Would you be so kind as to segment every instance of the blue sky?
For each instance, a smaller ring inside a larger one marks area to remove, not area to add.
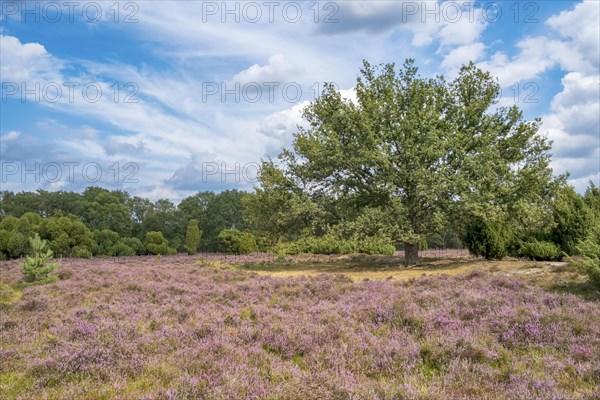
[[[202,1],[0,1],[0,90],[0,184],[3,190],[78,190],[90,185],[121,188],[139,196],[177,200],[201,190],[252,189],[260,157],[276,156],[282,147],[290,145],[296,125],[302,123],[300,112],[322,87],[323,81],[334,82],[349,99],[363,58],[374,64],[415,59],[423,76],[441,73],[452,78],[461,64],[473,61],[499,78],[503,90],[500,105],[519,104],[527,118],[543,117],[542,132],[554,140],[552,165],[556,173],[571,172],[571,183],[582,192],[590,179],[599,184],[600,164],[600,116],[599,41],[600,3],[596,1],[505,1],[501,2],[423,1],[222,2]]]

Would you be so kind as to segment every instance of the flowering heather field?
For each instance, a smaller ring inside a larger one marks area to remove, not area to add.
[[[600,303],[568,294],[553,294],[500,274],[473,272],[467,275],[426,277],[404,281],[388,280],[353,282],[342,275],[278,278],[218,266],[215,261],[178,257],[89,260],[63,260],[57,282],[13,293],[6,284],[16,287],[21,275],[17,261],[0,263],[1,292],[0,301],[0,399],[320,399],[600,399]]]

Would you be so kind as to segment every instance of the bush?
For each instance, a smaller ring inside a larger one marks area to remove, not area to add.
[[[257,245],[255,236],[249,232],[242,232],[237,229],[224,229],[218,234],[219,249],[224,252],[232,254],[248,254],[256,251]]]
[[[146,234],[145,246],[148,252],[155,255],[165,255],[176,254],[176,249],[169,247],[169,243],[163,236],[162,232],[156,231],[151,231]]]
[[[52,251],[46,247],[47,243],[46,241],[41,239],[37,233],[35,236],[29,240],[32,251],[32,256],[28,256],[26,261],[20,265],[26,282],[33,282],[47,279],[49,275],[58,265],[57,263],[48,263],[53,257]]]
[[[119,233],[106,229],[101,230],[95,230],[93,234],[96,245],[94,249],[94,254],[102,256],[115,256],[117,252],[116,248],[120,241]]]
[[[122,239],[122,242],[129,247],[134,250],[134,255],[141,255],[145,253],[145,249],[143,243],[137,238],[131,237],[127,237]]]
[[[344,240],[331,235],[326,235],[322,237],[308,237],[302,238],[294,242],[278,244],[272,248],[273,252],[281,256],[289,255],[293,255],[305,253],[312,254],[349,254],[353,253],[378,254],[392,255],[395,251],[395,248],[389,239],[385,238],[369,237],[359,240]]]
[[[579,243],[576,247],[577,252],[582,256],[582,260],[577,262],[576,265],[580,267],[588,276],[593,285],[599,289],[600,289],[600,224],[597,223],[593,228],[587,238]]]
[[[395,247],[389,239],[387,238],[369,237],[371,238],[366,238],[358,243],[358,253],[372,254],[393,255],[395,252]]]
[[[114,248],[115,252],[114,255],[117,256],[132,256],[136,255],[136,251],[132,248],[124,243],[123,241],[119,241],[115,246]]]
[[[6,250],[9,256],[13,258],[17,258],[23,255],[27,252],[28,242],[27,238],[24,234],[16,232],[12,232],[6,246]]]
[[[257,251],[257,242],[255,237],[252,233],[248,232],[243,232],[240,238],[239,246],[239,250],[240,254],[249,254],[253,253]]]
[[[544,241],[538,241],[534,239],[533,241],[529,241],[521,243],[519,250],[519,254],[520,256],[529,258],[533,260],[542,261],[551,261],[560,259],[560,250],[558,246],[552,242]]]
[[[198,247],[200,243],[201,237],[201,232],[198,226],[198,220],[194,219],[191,219],[188,224],[185,241],[185,249],[188,255],[194,255],[197,253]]]
[[[75,246],[71,251],[71,257],[78,258],[84,258],[88,259],[92,257],[92,253],[87,247],[83,246]]]
[[[485,257],[487,259],[502,259],[507,253],[507,245],[510,239],[510,235],[507,229],[501,225],[486,221],[483,217],[475,216],[468,225],[463,242],[472,254]]]
[[[587,237],[588,232],[591,227],[591,222],[593,218],[591,211],[586,205],[582,196],[575,192],[573,188],[569,187],[559,192],[556,201],[553,212],[553,217],[556,224],[552,231],[552,241],[558,244],[562,250],[569,255],[573,255],[576,250],[576,245]]]

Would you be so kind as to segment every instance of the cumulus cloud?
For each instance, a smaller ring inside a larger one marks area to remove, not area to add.
[[[456,70],[461,66],[470,62],[471,61],[476,62],[484,56],[485,48],[485,44],[477,42],[465,45],[452,49],[445,57],[441,64],[441,67],[447,70]]]
[[[1,73],[2,81],[19,83],[26,82],[36,79],[52,80],[57,75],[56,70],[60,68],[60,63],[47,52],[44,46],[38,43],[27,43],[23,44],[18,38],[6,35],[0,35],[0,46],[2,53]]]
[[[282,82],[291,79],[300,72],[298,68],[288,61],[284,55],[280,54],[270,56],[267,64],[263,66],[256,64],[253,65],[247,69],[242,71],[234,76],[233,81],[243,83],[255,82],[259,83],[270,82]]]

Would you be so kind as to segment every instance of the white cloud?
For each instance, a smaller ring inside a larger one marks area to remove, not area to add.
[[[446,22],[439,32],[440,42],[443,46],[450,46],[470,44],[480,39],[481,35],[487,26],[483,18],[481,13],[477,13],[478,18],[471,21],[468,14],[460,14],[460,18],[455,22]],[[451,20],[455,18],[454,16],[450,16]]]
[[[21,134],[21,132],[13,131],[11,131],[5,135],[0,136],[0,141],[2,141],[6,142],[16,140]]]
[[[51,80],[57,76],[56,70],[60,69],[61,64],[56,59],[52,58],[43,45],[36,43],[27,43],[23,44],[18,38],[12,36],[0,35],[0,47],[2,50],[2,62],[0,66],[2,81],[20,83],[38,79]]]
[[[281,54],[276,54],[269,57],[267,65],[262,66],[255,64],[247,69],[242,71],[234,76],[233,81],[243,83],[256,82],[260,83],[269,82],[282,82],[288,80],[294,80],[294,76],[299,74],[299,68],[295,66],[290,62]]]
[[[445,70],[453,70],[458,69],[462,65],[471,61],[475,62],[484,56],[485,48],[484,44],[477,42],[458,47],[450,51],[445,57],[441,65]]]
[[[598,89],[600,85],[600,76],[586,76],[575,71],[566,75],[562,80],[563,90],[554,97],[551,107],[552,112],[542,117],[542,132],[546,132],[553,143],[554,160],[552,165],[556,172],[570,171],[575,179],[590,175],[598,166],[600,142],[600,127],[598,123],[598,115],[600,115],[600,100],[598,96]]]
[[[591,68],[599,69],[600,50],[599,46],[600,40],[600,3],[596,0],[588,0],[576,5],[573,10],[566,10],[548,19],[545,23],[565,37],[571,39],[570,43],[585,60]]]

